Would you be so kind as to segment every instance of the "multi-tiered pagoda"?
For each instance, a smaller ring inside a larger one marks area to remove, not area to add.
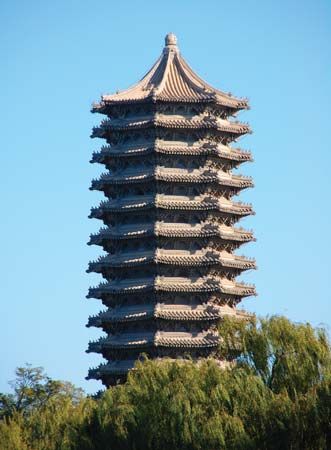
[[[231,170],[252,159],[251,154],[229,145],[250,131],[249,125],[232,119],[239,111],[248,108],[247,100],[237,98],[213,88],[196,75],[181,56],[174,34],[167,34],[162,55],[142,80],[129,89],[112,95],[104,95],[92,111],[105,115],[105,119],[93,130],[92,137],[105,139],[105,144],[99,152],[93,154],[92,161],[103,164],[107,171],[92,183],[91,189],[102,191],[106,198],[98,207],[92,209],[90,217],[100,219],[105,225],[98,233],[91,236],[90,243],[101,246],[106,254],[90,264],[88,271],[100,273],[105,281],[89,290],[88,298],[100,299],[107,309],[89,319],[88,326],[100,327],[106,334],[96,342],[90,342],[88,351],[100,353],[108,362],[89,372],[88,378],[100,379],[107,387],[123,379],[143,352],[151,358],[192,358],[217,357],[220,340],[217,327],[224,316],[244,316],[236,307],[242,298],[256,294],[254,287],[235,280],[245,270],[256,268],[254,260],[233,253],[241,245],[254,239],[252,233],[234,225],[243,217],[253,214],[251,205],[232,200],[241,190],[253,186],[252,178],[233,174]]]

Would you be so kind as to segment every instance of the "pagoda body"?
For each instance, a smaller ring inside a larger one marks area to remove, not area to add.
[[[234,253],[242,244],[254,240],[252,233],[235,225],[240,219],[253,213],[251,205],[232,200],[241,190],[253,186],[252,178],[233,174],[231,170],[252,159],[251,154],[229,145],[250,131],[249,125],[232,120],[235,113],[248,108],[247,101],[214,89],[198,77],[181,57],[173,34],[169,34],[162,54],[153,67],[138,84],[123,92],[103,96],[100,103],[94,105],[92,111],[104,114],[106,118],[92,131],[92,137],[103,138],[106,143],[99,152],[93,154],[91,162],[104,164],[106,172],[92,182],[91,189],[102,191],[106,198],[98,207],[91,209],[90,217],[102,220],[105,226],[96,234],[92,235],[89,243],[101,246],[106,253],[96,261],[90,263],[88,271],[100,273],[106,281],[89,290],[88,298],[100,299],[107,309],[89,319],[88,326],[99,327],[107,334],[95,342],[90,342],[87,352],[99,352],[108,361],[89,372],[88,378],[100,379],[107,386],[123,380],[141,354],[147,354],[151,358],[188,358],[196,359],[212,357],[221,362],[218,351],[220,339],[217,329],[224,316],[246,316],[235,308],[243,297],[255,295],[255,287],[236,281],[236,277],[246,270],[255,268],[255,261]]]

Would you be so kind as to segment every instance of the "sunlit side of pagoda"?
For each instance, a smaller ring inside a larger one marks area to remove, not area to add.
[[[107,362],[89,371],[88,378],[99,379],[107,386],[123,380],[141,354],[147,354],[151,358],[214,358],[225,366],[219,355],[220,339],[217,328],[225,316],[245,317],[245,313],[235,308],[244,297],[255,295],[255,287],[235,280],[244,271],[255,268],[255,261],[233,252],[243,244],[254,240],[253,233],[235,225],[240,219],[253,214],[252,206],[232,199],[242,190],[253,186],[252,178],[231,173],[242,163],[252,160],[251,154],[232,145],[238,138],[250,132],[249,126],[232,118],[241,110],[248,109],[247,101],[222,92],[210,86],[196,75],[181,56],[174,35],[168,33],[163,53],[148,73],[133,88],[111,95],[104,95],[99,103],[94,105],[92,111],[105,115],[100,125],[93,129],[92,136],[103,139],[105,144],[100,151],[93,154],[92,162],[103,164],[106,170],[98,179],[92,181],[91,189],[102,191],[107,198],[91,211],[90,217],[101,220],[104,225],[97,234],[91,235],[90,244],[100,245],[106,254],[90,264],[88,271],[101,274],[105,281],[89,290],[88,298],[100,299],[106,308],[96,316],[89,318],[88,326],[100,327],[106,333],[98,341],[89,343],[88,352],[99,352]]]

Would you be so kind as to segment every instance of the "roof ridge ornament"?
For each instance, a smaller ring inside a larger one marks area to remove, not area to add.
[[[165,44],[164,53],[168,53],[170,51],[174,52],[178,52],[177,42],[177,38],[175,34],[171,32],[165,36]]]
[[[165,44],[166,46],[173,45],[177,46],[177,38],[175,34],[171,32],[165,36]]]

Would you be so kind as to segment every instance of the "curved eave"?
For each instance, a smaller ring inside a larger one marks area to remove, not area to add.
[[[93,272],[102,273],[108,269],[116,269],[142,266],[148,264],[156,264],[189,267],[216,266],[226,269],[236,269],[243,270],[256,269],[256,265],[255,260],[253,260],[235,255],[225,255],[215,250],[198,251],[194,254],[190,254],[179,250],[176,255],[174,252],[159,249],[154,251],[137,252],[134,254],[119,254],[102,256],[96,261],[89,264],[88,272]]]
[[[196,238],[217,237],[222,239],[226,241],[233,241],[246,242],[250,241],[255,240],[252,232],[243,229],[226,227],[230,229],[225,229],[217,225],[211,224],[206,223],[206,224],[196,226],[189,229],[187,227],[181,228],[179,223],[175,228],[174,226],[168,227],[167,226],[163,227],[161,226],[156,228],[156,235],[163,237],[179,237]]]
[[[103,242],[131,239],[135,239],[145,237],[161,237],[184,238],[206,238],[213,237],[220,238],[226,241],[245,242],[254,241],[255,239],[252,232],[240,228],[222,227],[209,223],[188,227],[179,223],[174,226],[171,224],[165,224],[157,222],[155,226],[152,224],[148,225],[144,224],[139,224],[135,227],[117,228],[115,227],[101,228],[98,233],[90,236],[90,240],[88,244],[102,245]]]
[[[101,364],[97,367],[89,369],[86,380],[96,379],[94,380],[103,380],[109,378],[126,376],[129,371],[136,370],[135,365],[137,360],[124,359],[124,360],[111,361],[107,363]],[[161,362],[168,362],[180,364],[191,363],[193,359],[189,358],[185,359],[181,356],[180,359],[173,358],[169,358],[155,359]],[[229,361],[217,361],[219,367],[224,368],[228,368],[233,364]]]
[[[100,380],[104,377],[109,376],[117,376],[126,375],[129,371],[133,370],[136,362],[136,360],[124,360],[120,361],[112,361],[106,364],[102,364],[95,368],[89,369],[88,373],[87,380],[93,379]]]
[[[142,321],[154,318],[155,316],[155,310],[156,306],[151,303],[149,304],[136,305],[126,306],[121,306],[102,312],[95,316],[89,317],[87,325],[88,327],[93,326],[97,327],[101,327],[105,324],[132,322]]]
[[[136,200],[132,199],[130,200],[122,199],[119,201],[104,201],[96,208],[92,208],[91,211],[90,218],[102,218],[104,214],[108,212],[117,213],[129,213],[132,211],[141,211],[155,209],[175,210],[186,211],[213,211],[238,216],[245,216],[254,214],[251,205],[238,202],[225,202],[218,199],[209,197],[203,198],[186,199],[179,196],[166,196],[160,195],[155,198],[146,196]]]
[[[155,279],[152,278],[135,280],[135,279],[101,283],[98,287],[90,288],[87,298],[101,298],[105,295],[112,294],[134,294],[153,291],[156,292],[194,292],[198,293],[209,292],[216,292],[230,295],[243,297],[247,296],[256,295],[255,287],[254,286],[236,282],[229,283],[229,282],[224,283],[221,280],[210,277],[193,281],[189,279],[166,277],[158,277]]]
[[[171,335],[171,333],[166,333],[165,331],[164,335],[156,340],[156,347],[179,348],[188,348],[186,349],[195,348],[217,348],[220,343],[220,338],[218,333],[210,333],[203,335],[195,337],[175,337],[167,336],[167,334]]]
[[[223,306],[207,304],[198,304],[194,305],[180,304],[164,304],[160,303],[155,305],[151,304],[142,304],[130,306],[119,306],[100,313],[98,315],[90,317],[87,326],[102,327],[113,324],[118,323],[134,322],[155,319],[159,319],[178,322],[201,321],[215,321],[229,316],[241,319],[246,319],[252,315],[228,306]]]
[[[110,158],[121,158],[143,156],[149,155],[153,153],[168,155],[197,156],[213,156],[222,159],[234,162],[238,164],[253,161],[253,158],[251,152],[229,147],[222,145],[203,144],[199,145],[169,145],[163,144],[151,143],[141,146],[137,145],[133,146],[127,146],[123,145],[115,146],[103,146],[99,152],[94,152],[92,156],[91,163],[99,163],[103,164]]]
[[[166,97],[151,94],[144,97],[138,98],[130,97],[132,98],[115,98],[116,94],[111,95],[103,95],[100,102],[93,102],[91,109],[91,113],[99,113],[108,115],[111,111],[112,107],[131,105],[140,105],[150,104],[154,105],[167,103],[171,104],[175,103],[186,104],[214,104],[218,106],[226,107],[237,111],[245,109],[249,109],[248,102],[246,102],[239,107],[225,105],[217,101],[215,97],[211,95],[197,98],[192,98],[181,96]]]
[[[103,190],[110,186],[132,184],[138,184],[152,182],[156,181],[168,183],[205,184],[214,184],[225,187],[243,189],[255,186],[254,185],[252,178],[238,175],[227,176],[215,171],[202,171],[196,170],[191,173],[189,171],[181,170],[167,170],[157,167],[155,169],[143,170],[129,171],[120,174],[114,173],[105,173],[101,175],[99,179],[93,179],[90,190]]]
[[[103,121],[99,127],[94,127],[92,131],[91,137],[106,138],[108,137],[110,132],[119,132],[133,130],[147,129],[151,128],[170,129],[199,130],[213,130],[222,133],[226,133],[240,136],[251,132],[250,127],[246,124],[238,122],[231,122],[223,119],[205,118],[198,119],[174,118],[170,118],[140,120],[134,121],[115,119],[108,119]]]
[[[100,102],[96,102],[92,104],[91,113],[110,114],[112,107],[124,106],[134,104],[134,105],[145,104],[150,104],[157,105],[158,103],[163,104],[169,103],[170,104],[176,103],[185,104],[209,104],[221,109],[228,108],[233,114],[237,111],[246,110],[250,110],[248,99],[231,97],[230,103],[217,96],[213,95],[197,98],[191,98],[183,96],[160,96],[151,95],[141,98],[133,98],[121,99],[109,98],[112,96],[104,96]]]
[[[88,348],[87,352],[92,352],[101,353],[106,350],[117,350],[115,349],[125,350],[153,348],[161,347],[168,348],[184,348],[188,349],[201,348],[217,348],[220,343],[220,338],[217,332],[204,332],[196,334],[184,332],[167,332],[166,331],[153,333],[149,332],[124,333],[116,335],[111,335],[94,342],[90,342]]]

